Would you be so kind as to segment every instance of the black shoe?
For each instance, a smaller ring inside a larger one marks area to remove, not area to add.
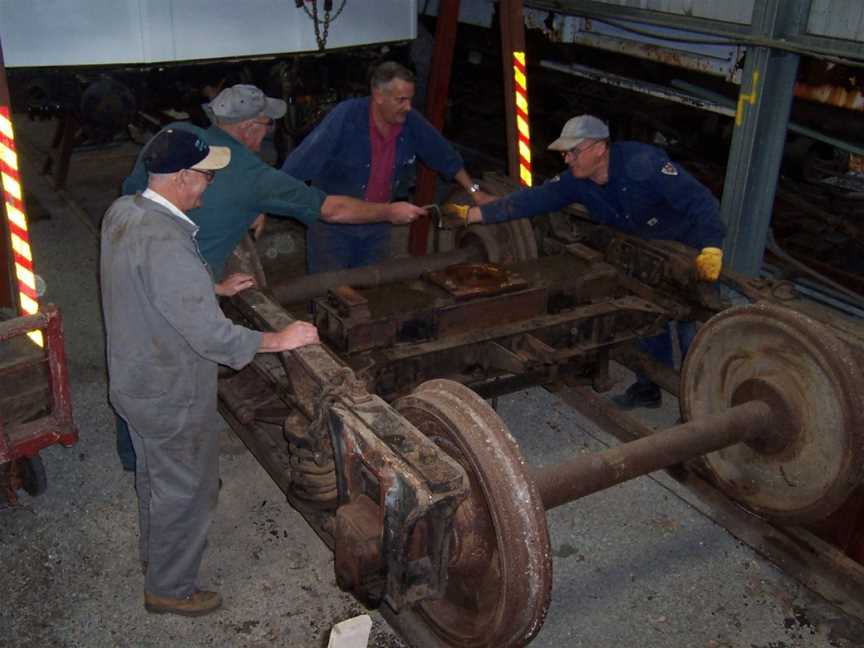
[[[134,473],[136,469],[136,467],[134,463],[121,463],[122,467],[124,471],[128,472],[132,472]]]
[[[612,397],[613,402],[620,410],[629,410],[641,407],[655,409],[660,407],[662,402],[662,395],[659,387],[651,383],[646,384],[637,382],[628,387],[624,394]]]

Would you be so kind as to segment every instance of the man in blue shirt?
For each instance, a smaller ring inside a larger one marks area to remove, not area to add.
[[[491,196],[481,191],[465,170],[462,158],[440,133],[410,106],[415,90],[414,75],[406,67],[394,62],[385,62],[375,69],[371,78],[371,97],[346,100],[337,105],[286,159],[281,170],[296,178],[307,181],[328,194],[339,194],[376,202],[388,202],[396,196],[407,196],[415,163],[418,158],[435,171],[454,180],[472,195],[475,205],[491,200]],[[382,261],[390,256],[391,223],[355,225],[315,222],[307,228],[308,272],[316,273],[368,265]]]
[[[447,211],[471,223],[494,223],[552,212],[573,203],[581,203],[594,221],[645,239],[675,240],[701,251],[695,259],[695,269],[699,280],[710,282],[718,280],[722,264],[721,246],[725,231],[719,216],[719,205],[712,193],[658,147],[630,141],[610,143],[608,126],[599,119],[588,114],[571,118],[565,125],[560,137],[547,148],[560,152],[569,170],[542,185],[516,192],[480,207],[449,205]],[[615,401],[621,408],[660,407],[661,391],[644,376],[637,374],[637,382]],[[643,341],[643,349],[668,366],[672,365],[673,353],[670,335],[666,333]],[[692,322],[680,322],[678,329],[683,356],[695,332]]]

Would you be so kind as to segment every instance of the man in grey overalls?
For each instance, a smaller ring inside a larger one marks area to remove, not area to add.
[[[228,166],[231,156],[228,147],[210,147],[197,134],[179,130],[160,131],[148,148],[145,163],[149,176],[148,188],[141,194],[123,197],[114,202],[103,219],[101,242],[101,289],[106,330],[110,402],[128,423],[138,462],[136,489],[139,502],[140,556],[145,572],[145,608],[151,612],[199,616],[218,609],[223,601],[217,592],[199,590],[197,579],[211,517],[218,497],[218,432],[223,425],[217,410],[217,372],[219,363],[238,369],[249,363],[258,352],[284,351],[319,341],[316,328],[299,321],[276,333],[261,333],[234,324],[224,316],[218,305],[211,276],[201,258],[195,238],[198,228],[185,213],[201,205],[202,196],[218,169]],[[251,277],[237,276],[231,295],[253,284]]]

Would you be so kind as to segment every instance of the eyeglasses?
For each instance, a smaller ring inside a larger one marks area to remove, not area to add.
[[[201,174],[205,176],[207,180],[206,181],[208,185],[213,182],[215,178],[216,173],[212,170],[202,170],[191,168],[186,170],[195,172]]]
[[[561,151],[562,158],[566,160],[568,155],[573,155],[576,159],[583,153],[587,151],[603,140],[596,140],[587,146],[580,148],[577,146],[565,151]]]
[[[267,119],[263,121],[253,120],[253,123],[260,126],[264,126],[268,134],[274,127],[274,121],[271,119]]]

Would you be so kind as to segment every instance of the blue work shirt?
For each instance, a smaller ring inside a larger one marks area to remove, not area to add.
[[[345,100],[339,103],[285,160],[281,170],[330,194],[343,195],[364,199],[371,169],[370,112],[370,97]],[[391,225],[387,222],[358,225],[325,223],[321,222],[308,229],[309,272],[319,272],[366,265],[380,261],[388,256]],[[464,161],[450,143],[417,110],[410,110],[395,143],[395,159],[390,198],[407,196],[413,180],[414,164],[419,159],[449,180],[464,167]]]
[[[368,181],[371,161],[370,126],[370,97],[345,100],[339,103],[285,160],[281,170],[299,179],[308,181],[328,194],[345,195],[363,199]],[[395,167],[393,176],[391,196],[406,196],[410,188],[411,170],[418,158],[431,168],[449,179],[464,167],[464,161],[450,143],[417,110],[411,110],[396,141]]]
[[[307,224],[317,221],[326,196],[323,192],[287,175],[262,161],[260,157],[219,127],[214,125],[205,130],[185,122],[176,122],[165,127],[194,132],[211,146],[226,146],[232,151],[229,166],[216,172],[215,177],[202,196],[202,206],[188,212],[188,217],[199,226],[197,240],[201,253],[216,281],[221,281],[226,260],[248,231],[258,214],[265,213],[293,217]],[[143,149],[130,176],[123,181],[122,191],[127,195],[142,191],[147,187],[148,177],[142,161]]]
[[[607,184],[601,185],[587,179],[577,179],[567,170],[543,185],[516,192],[480,207],[484,222],[492,223],[534,216],[558,210],[574,203],[580,203],[587,209],[592,220],[645,239],[674,240],[700,250],[705,247],[721,247],[725,228],[719,216],[719,203],[712,193],[658,147],[636,142],[615,142],[610,147],[610,164]]]

